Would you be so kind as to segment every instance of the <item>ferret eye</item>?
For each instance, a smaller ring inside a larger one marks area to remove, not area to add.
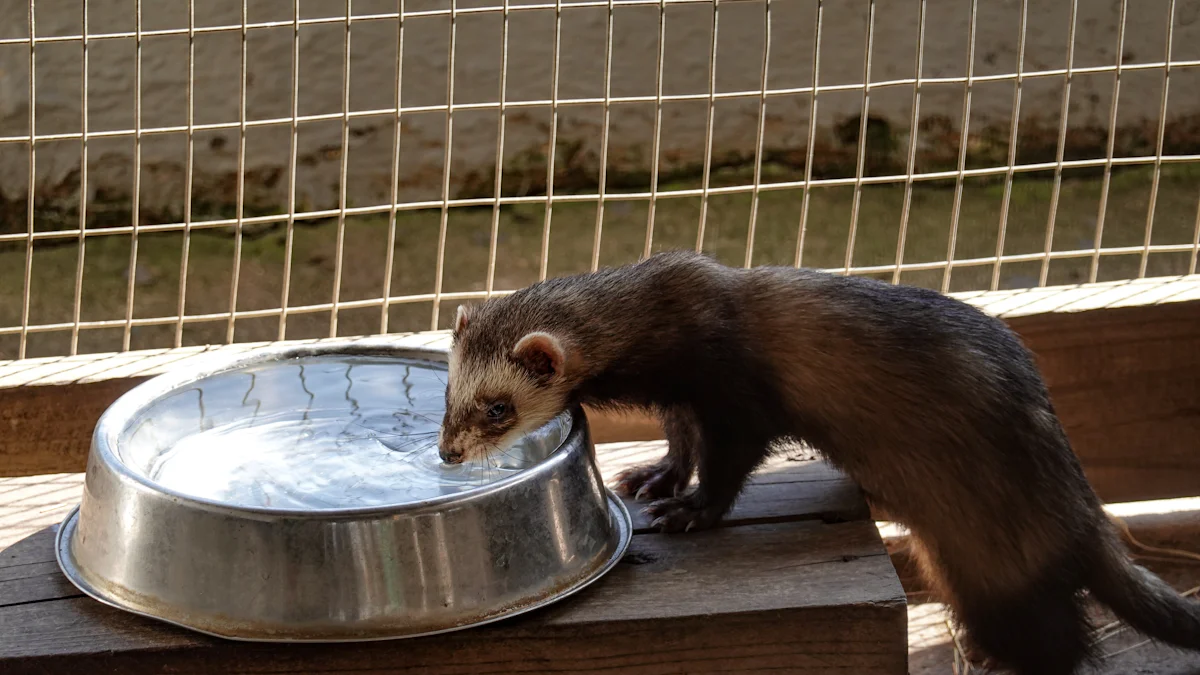
[[[489,418],[494,420],[502,418],[508,412],[508,407],[503,403],[498,402],[492,404],[487,408],[486,413]]]

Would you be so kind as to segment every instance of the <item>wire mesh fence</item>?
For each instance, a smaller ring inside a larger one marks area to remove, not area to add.
[[[955,291],[1195,273],[1200,237],[1200,2],[981,2],[833,3],[816,0],[346,0],[342,3],[32,1],[0,11],[0,153],[0,358],[445,328],[454,306],[552,276],[626,262],[665,248],[696,248],[736,265],[802,265]]]

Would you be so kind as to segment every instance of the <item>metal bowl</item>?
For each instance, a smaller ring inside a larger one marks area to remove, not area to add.
[[[358,341],[269,348],[211,362],[196,370],[160,376],[127,393],[102,415],[93,438],[82,502],[58,531],[57,558],[66,576],[85,593],[106,604],[224,638],[267,641],[349,641],[421,636],[479,625],[546,605],[582,588],[610,569],[624,553],[632,533],[628,512],[602,484],[582,410],[569,410],[487,465],[449,467],[437,461],[435,436],[444,400],[445,352],[399,348],[392,341]]]

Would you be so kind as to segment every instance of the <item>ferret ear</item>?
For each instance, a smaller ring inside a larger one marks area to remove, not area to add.
[[[471,308],[466,305],[458,305],[455,324],[452,335],[456,337],[466,328],[470,320]]]
[[[515,361],[524,368],[537,379],[543,382],[549,382],[562,374],[565,360],[565,352],[562,345],[558,339],[552,335],[542,332],[534,332],[526,335],[515,345],[512,355]]]

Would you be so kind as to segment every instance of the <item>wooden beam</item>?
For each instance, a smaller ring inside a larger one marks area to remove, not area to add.
[[[426,638],[351,645],[291,645],[249,644],[217,640],[112,609],[85,597],[61,575],[54,560],[54,531],[46,522],[56,522],[81,496],[82,476],[0,479],[0,673],[92,671],[98,662],[112,672],[435,673],[511,672],[650,673],[755,672],[777,670],[815,675],[837,671],[881,675],[906,673],[905,597],[879,536],[854,485],[819,461],[774,458],[752,482],[722,528],[677,537],[648,532],[643,518],[626,557],[610,573],[577,595],[536,612],[467,631]],[[660,455],[663,442],[599,445],[597,459],[605,476]]]
[[[844,522],[869,519],[870,514],[859,488],[843,474],[821,460],[776,456],[768,459],[750,479],[731,511],[723,520],[722,526],[769,523],[800,518],[821,520],[825,522]],[[656,461],[666,453],[666,441],[640,441],[628,443],[610,443],[597,446],[597,462],[606,481],[610,481],[621,471],[627,468]],[[650,532],[649,519],[643,512],[645,504],[626,499],[625,503],[633,519],[636,532]]]
[[[1036,315],[1011,320],[1014,327],[1036,353],[1058,413],[1089,478],[1104,500],[1114,502],[1200,495],[1200,453],[1196,452],[1200,433],[1200,301],[1164,305],[1097,310],[1055,317]]]
[[[1008,321],[1036,354],[1072,443],[1100,495],[1109,501],[1163,498],[1200,494],[1200,453],[1194,452],[1200,433],[1200,275],[1057,287],[959,294],[960,298]],[[85,465],[92,428],[102,411],[121,394],[147,378],[170,369],[184,367],[214,353],[244,351],[261,345],[237,345],[0,362],[0,475],[12,476],[81,471]],[[657,422],[646,417],[587,411],[596,442],[648,440],[662,437]],[[448,337],[444,332],[396,336],[398,344],[445,348]]]
[[[1200,431],[1200,275],[1187,277],[1139,280],[1065,287],[964,294],[959,297],[1007,321],[1033,351],[1051,391],[1053,402],[1092,484],[1103,499],[1112,502],[1200,495],[1200,453],[1196,452]],[[640,430],[653,434],[652,421],[642,419]],[[638,421],[625,421],[623,429],[637,428]]]
[[[242,353],[266,346],[271,343],[242,343],[238,344],[11,361],[0,361],[0,476],[21,476],[82,471],[85,466],[92,432],[101,414],[121,395],[154,376],[174,369],[191,367],[214,356]],[[642,416],[587,410],[591,429],[596,443],[644,440],[662,437],[657,421]],[[445,350],[449,342],[448,333],[439,331],[395,336],[397,345]],[[355,341],[351,339],[326,340],[295,341],[291,344]]]
[[[828,657],[856,672],[900,675],[905,672],[904,594],[870,521],[834,525],[806,522],[734,527],[685,537],[637,534],[625,562],[576,597],[524,617],[456,634],[363,645],[255,645],[217,640],[111,609],[79,594],[53,567],[52,532],[46,530],[9,549],[12,561],[0,560],[0,577],[9,576],[31,592],[0,600],[0,670],[7,672],[66,672],[73,668],[90,669],[101,652],[107,668],[120,672],[237,672],[267,668],[276,673],[367,671],[377,669],[398,673],[504,672],[532,669],[542,672],[713,672],[723,670],[757,671],[785,667],[796,673],[828,673]],[[721,588],[719,595],[695,592],[700,588]]]
[[[1181,498],[1105,504],[1105,511],[1124,533],[1125,542],[1132,557],[1139,563],[1158,573],[1186,571],[1187,585],[1179,590],[1194,586],[1196,562],[1200,557],[1200,497]],[[931,598],[931,591],[913,556],[909,534],[903,526],[892,523],[877,523],[892,562],[911,601],[920,602]]]

